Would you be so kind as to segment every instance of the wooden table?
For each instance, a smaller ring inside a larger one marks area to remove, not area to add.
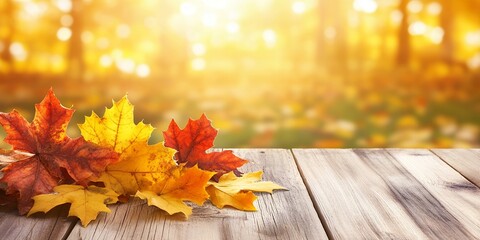
[[[256,205],[259,212],[245,212],[232,209],[218,209],[208,204],[202,207],[195,207],[192,215],[187,222],[181,215],[169,216],[154,207],[149,207],[138,200],[125,204],[111,206],[112,214],[102,214],[86,228],[82,227],[75,218],[65,217],[65,209],[57,209],[47,214],[27,218],[5,210],[0,212],[0,239],[7,239],[215,239],[480,239],[480,149],[469,150],[386,149],[235,149],[237,154],[251,161],[243,171],[263,170],[265,179],[274,181],[286,187],[290,191],[278,191],[272,195],[260,194]]]

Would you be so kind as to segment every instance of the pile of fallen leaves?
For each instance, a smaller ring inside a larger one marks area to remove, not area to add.
[[[69,216],[77,216],[85,226],[101,212],[111,212],[106,205],[128,201],[132,196],[147,200],[148,204],[156,206],[169,214],[182,213],[187,217],[192,213],[192,208],[185,201],[201,205],[208,199],[217,207],[222,208],[227,205],[242,210],[255,210],[253,202],[257,199],[253,192],[271,192],[282,187],[271,182],[261,182],[262,171],[243,174],[237,170],[248,161],[234,155],[232,151],[208,152],[212,146],[218,131],[211,126],[210,122],[204,114],[197,120],[190,120],[183,130],[172,120],[167,130],[163,132],[165,142],[149,146],[148,141],[154,128],[150,125],[142,122],[135,124],[132,104],[124,97],[110,108],[106,108],[104,115],[100,117],[94,113],[85,119],[84,123],[79,125],[81,136],[75,140],[66,135],[66,128],[75,110],[62,106],[51,89],[41,103],[35,105],[36,114],[31,124],[15,110],[9,113],[0,113],[0,122],[7,134],[5,141],[14,147],[11,151],[2,150],[0,159],[8,164],[3,170],[3,176],[0,180],[3,184],[5,193],[1,198],[15,200],[20,214],[30,215],[37,212],[47,212],[59,205],[70,203]]]

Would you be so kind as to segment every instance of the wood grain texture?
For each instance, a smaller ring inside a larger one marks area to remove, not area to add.
[[[251,161],[242,171],[264,170],[264,179],[273,181],[289,189],[291,191],[279,191],[272,195],[268,194],[258,194],[259,198],[256,203],[259,212],[245,212],[229,208],[219,209],[209,204],[202,207],[194,207],[193,213],[187,221],[180,215],[169,216],[154,207],[148,207],[138,199],[130,203],[113,206],[111,214],[103,214],[86,228],[76,225],[68,239],[190,239],[327,239],[326,235],[297,169],[290,151],[282,149],[270,149],[266,150],[258,149],[234,150],[236,154]]]
[[[111,206],[112,214],[102,213],[84,229],[73,217],[65,217],[68,210],[64,205],[47,214],[36,214],[32,217],[19,216],[16,212],[0,208],[0,239],[67,239],[259,239],[327,239],[326,231],[332,239],[480,239],[480,189],[472,183],[478,184],[480,149],[448,149],[442,150],[410,149],[293,149],[298,165],[298,169],[290,151],[282,149],[239,149],[234,151],[239,155],[252,161],[242,171],[264,170],[264,179],[274,181],[286,187],[291,191],[279,191],[274,194],[258,194],[259,198],[255,204],[259,212],[245,212],[229,208],[218,209],[210,204],[200,207],[194,207],[192,216],[186,221],[182,215],[169,216],[156,208],[147,206],[142,200],[133,200],[128,203]],[[327,229],[323,229],[317,211],[321,217]],[[299,172],[299,168],[303,177],[303,182]]]
[[[69,217],[65,217],[68,211],[65,205],[53,210],[46,214],[40,213],[35,214],[30,217],[22,216],[18,215],[17,211],[15,210],[0,209],[0,239],[5,240],[11,240],[30,239],[34,240],[41,239],[64,239],[73,225],[77,222],[77,219]]]
[[[334,149],[330,150],[308,149],[294,149],[293,152],[308,187],[312,193],[313,199],[319,211],[324,217],[326,224],[334,239],[421,239],[427,237],[414,221],[410,218],[408,213],[392,194],[388,185],[381,176],[377,174],[377,169],[366,162],[349,149]],[[394,168],[397,166],[388,166],[393,159],[384,153],[386,168]],[[404,176],[400,172],[399,177]]]
[[[440,225],[444,226],[441,237],[445,239],[480,239],[480,189],[465,178],[427,149],[389,149],[388,152],[398,160],[428,191],[435,200],[430,202],[431,206],[427,211],[423,210],[423,212],[416,211],[412,211],[412,215],[419,221],[426,221],[433,217]],[[413,200],[407,199],[411,202]]]
[[[328,229],[335,239],[475,239],[480,231],[476,230],[477,220],[470,217],[480,215],[470,208],[456,210],[445,206],[435,198],[439,197],[430,193],[432,187],[428,188],[424,185],[435,185],[435,183],[423,182],[419,180],[388,152],[384,150],[361,150],[339,149],[324,150],[318,149],[294,149],[294,154],[308,187],[312,193],[314,202],[325,220]],[[477,205],[476,200],[470,198],[475,195],[480,200],[480,193],[475,190],[469,197],[468,201],[459,200],[459,204]],[[452,169],[447,168],[446,173],[461,176]],[[447,195],[457,195],[453,192],[445,192],[448,198],[456,198]],[[471,209],[474,214],[462,213]],[[436,159],[438,163],[444,163],[440,160]],[[463,218],[457,218],[463,214]]]
[[[456,170],[466,178],[480,188],[480,149],[432,149],[431,151],[438,156],[449,165]]]

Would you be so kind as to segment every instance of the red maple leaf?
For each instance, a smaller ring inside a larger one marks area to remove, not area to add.
[[[200,169],[217,172],[217,178],[221,175],[228,172],[233,171],[237,174],[241,173],[236,170],[248,161],[234,155],[232,151],[228,150],[220,152],[216,152],[206,153],[206,151],[212,147],[218,131],[211,126],[211,123],[203,113],[199,120],[189,120],[186,126],[183,130],[179,128],[176,122],[172,120],[167,130],[163,132],[166,147],[168,147],[178,150],[174,157],[178,163],[185,163],[187,167],[191,167],[197,164]]]
[[[63,107],[55,96],[51,88],[41,103],[35,105],[36,113],[33,121],[31,124],[15,110],[9,113],[0,113],[0,123],[5,129],[7,136],[4,141],[12,145],[14,150],[24,151],[33,154],[29,157],[10,164],[2,170],[4,174],[0,181],[7,184],[6,194],[18,196],[18,208],[21,215],[27,213],[33,204],[32,196],[52,192],[54,187],[60,184],[74,182],[85,185],[90,177],[103,171],[108,164],[118,161],[118,154],[108,148],[102,148],[94,144],[87,142],[81,137],[73,139],[67,136],[66,129],[74,110]]]

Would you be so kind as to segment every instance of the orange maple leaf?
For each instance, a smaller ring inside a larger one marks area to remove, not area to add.
[[[183,201],[190,201],[202,206],[209,196],[205,189],[208,181],[215,173],[202,170],[195,166],[188,168],[178,167],[171,169],[170,176],[161,181],[160,181],[155,184],[148,190],[138,191],[136,196],[142,199],[146,199],[149,205],[153,205],[167,212],[171,215],[180,212],[184,214],[188,217],[192,212],[192,208],[186,205]]]
[[[18,208],[21,215],[27,213],[33,204],[32,196],[53,192],[54,187],[60,184],[76,182],[85,186],[90,177],[103,171],[108,164],[118,161],[118,154],[109,148],[103,148],[85,141],[82,137],[72,139],[66,135],[66,128],[75,110],[63,107],[55,96],[51,88],[41,103],[35,105],[36,113],[33,121],[31,124],[15,110],[9,113],[0,113],[0,123],[4,128],[7,134],[5,141],[13,146],[14,150],[24,151],[33,154],[29,157],[10,164],[2,170],[4,174],[0,181],[7,184],[6,194],[18,196]]]
[[[211,123],[203,113],[199,120],[189,120],[186,127],[182,130],[178,126],[174,120],[172,120],[167,130],[163,132],[165,140],[165,146],[172,148],[178,151],[175,155],[175,160],[179,163],[185,163],[187,168],[196,165],[201,169],[209,171],[217,172],[216,178],[217,177],[228,172],[233,171],[237,174],[241,173],[236,170],[248,161],[235,156],[231,150],[219,152],[206,153],[207,150],[213,147],[213,143],[218,131],[211,126]]]

